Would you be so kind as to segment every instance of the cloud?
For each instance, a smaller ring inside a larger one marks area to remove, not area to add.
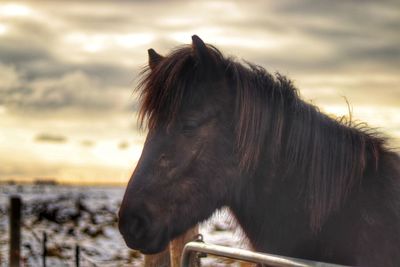
[[[103,112],[110,111],[124,110],[129,104],[129,88],[107,87],[102,87],[94,78],[89,76],[83,72],[78,71],[67,73],[58,78],[41,78],[35,79],[29,82],[19,81],[18,87],[7,87],[0,92],[2,97],[0,102],[9,109],[16,111],[20,110],[38,112],[46,112],[54,110],[71,110],[71,109]],[[8,71],[10,79],[18,74],[12,75],[12,72]]]
[[[84,141],[83,139],[80,143],[82,146],[87,147],[92,147],[96,144],[95,143],[94,141],[85,139]]]
[[[214,44],[227,54],[236,56],[264,66],[271,72],[279,71],[299,81],[322,75],[327,79],[319,84],[320,90],[313,84],[313,94],[324,96],[328,86],[337,86],[328,74],[333,73],[348,77],[356,76],[358,80],[347,85],[343,84],[334,90],[340,93],[362,97],[361,88],[372,87],[358,73],[363,73],[368,77],[384,74],[396,77],[400,64],[399,36],[397,32],[400,21],[395,11],[398,4],[393,2],[378,3],[369,0],[361,5],[355,2],[339,2],[325,1],[317,3],[308,0],[299,2],[286,0],[277,2],[256,2],[250,6],[247,1],[204,1],[200,3],[192,1],[173,1],[168,4],[158,1],[123,1],[124,5],[105,1],[93,3],[72,1],[44,2],[26,2],[20,5],[19,9],[28,11],[18,16],[6,16],[4,22],[8,30],[0,36],[0,57],[9,72],[0,69],[0,75],[7,76],[6,81],[13,81],[13,91],[3,92],[1,102],[14,111],[23,110],[38,111],[71,109],[100,111],[104,110],[131,111],[136,105],[130,95],[141,67],[146,64],[146,48],[153,47],[164,54],[177,45],[190,42],[190,35],[197,33],[207,42]],[[393,102],[394,92],[399,89],[397,82],[382,84],[385,93],[367,101]],[[4,83],[3,89],[12,85]],[[370,93],[378,94],[371,88]]]
[[[67,139],[65,136],[53,134],[45,133],[40,133],[35,137],[35,141],[38,142],[58,143],[64,143],[68,140]]]
[[[51,50],[52,42],[49,40],[51,35],[47,32],[40,31],[36,28],[42,28],[38,25],[32,28],[32,25],[28,23],[22,23],[12,22],[7,33],[0,36],[0,58],[3,63],[14,64],[21,64],[22,66],[28,62],[48,60],[52,59]]]
[[[20,76],[15,67],[3,64],[0,63],[0,91],[3,90],[9,90],[9,89],[17,87],[19,83],[20,77],[18,76]]]
[[[122,150],[129,148],[129,144],[130,145],[127,141],[122,141],[118,144],[118,148]]]
[[[71,108],[96,110],[109,109],[118,110],[123,105],[126,112],[137,105],[133,102],[121,104],[129,97],[140,69],[146,62],[146,49],[152,46],[163,54],[178,44],[189,43],[191,34],[197,33],[207,42],[217,45],[223,51],[262,65],[272,72],[279,71],[308,86],[307,80],[309,76],[322,76],[327,79],[319,83],[311,86],[314,94],[324,96],[326,87],[336,87],[335,91],[362,98],[362,88],[367,90],[381,102],[393,103],[391,92],[399,91],[397,81],[381,83],[385,94],[380,94],[372,89],[380,85],[366,82],[358,73],[363,73],[369,77],[386,75],[391,77],[397,75],[396,71],[400,66],[400,38],[397,32],[400,22],[397,12],[399,5],[398,1],[387,1],[380,3],[367,1],[361,5],[355,2],[327,1],[316,3],[310,0],[300,1],[285,0],[277,2],[256,2],[251,5],[246,1],[204,1],[200,4],[193,1],[169,1],[167,5],[162,1],[124,1],[120,3],[101,1],[95,3],[74,1],[42,2],[26,2],[18,7],[23,13],[5,17],[4,22],[8,30],[1,35],[0,49],[1,59],[10,72],[14,72],[14,91],[9,93],[3,101],[17,109],[51,110]],[[331,80],[329,73],[349,78],[356,75],[359,79],[358,83],[337,83]],[[151,17],[145,14],[158,14]]]

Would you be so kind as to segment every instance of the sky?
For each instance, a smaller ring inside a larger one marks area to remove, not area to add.
[[[136,122],[137,98],[133,91],[138,81],[138,74],[147,62],[147,48],[153,48],[165,55],[176,46],[190,43],[192,34],[197,34],[206,42],[217,46],[224,54],[261,65],[272,73],[278,71],[291,79],[304,99],[317,105],[326,113],[339,116],[348,114],[347,100],[350,104],[353,119],[366,122],[392,138],[389,145],[400,148],[400,1],[288,1],[143,1],[59,1],[0,1],[0,180],[16,179],[22,181],[40,178],[52,178],[69,183],[126,183],[140,155],[146,132],[138,130]]]

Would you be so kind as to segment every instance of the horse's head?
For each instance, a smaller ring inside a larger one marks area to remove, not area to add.
[[[186,231],[200,221],[205,220],[217,209],[228,203],[231,190],[239,175],[238,161],[235,155],[235,137],[232,123],[234,114],[234,97],[227,84],[225,60],[218,50],[211,46],[205,45],[199,37],[193,36],[192,46],[182,47],[165,57],[158,55],[153,49],[149,50],[149,66],[141,87],[141,101],[140,118],[147,123],[149,130],[140,159],[128,185],[119,213],[119,228],[128,246],[147,254],[156,253],[164,249],[170,240]]]

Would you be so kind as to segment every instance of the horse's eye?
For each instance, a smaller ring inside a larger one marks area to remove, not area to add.
[[[194,121],[189,121],[184,123],[183,123],[182,127],[182,131],[183,133],[187,133],[189,134],[196,130],[198,127],[198,123]]]
[[[217,115],[213,114],[206,114],[209,116],[207,116],[192,118],[184,120],[181,121],[181,132],[185,135],[189,136],[194,134],[197,129],[208,122]]]

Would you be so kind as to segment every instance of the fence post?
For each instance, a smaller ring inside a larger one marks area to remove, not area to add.
[[[76,267],[79,267],[80,265],[80,246],[77,244],[75,248],[75,261]]]
[[[22,204],[20,196],[11,196],[10,199],[10,212],[9,216],[10,222],[10,247],[9,254],[10,258],[9,259],[10,267],[20,267],[20,257],[21,229],[21,208]]]
[[[43,233],[43,238],[42,242],[43,240],[42,247],[42,257],[43,267],[46,267],[46,263],[47,249],[47,235],[45,231]]]
[[[180,267],[180,260],[183,248],[186,242],[191,241],[198,233],[198,226],[196,226],[189,230],[184,234],[171,241],[165,250],[157,254],[151,255],[146,255],[145,258],[144,267]]]
[[[192,241],[198,234],[199,233],[198,226],[195,226],[182,235],[178,237],[171,242],[170,243],[169,247],[170,253],[170,267],[180,267],[180,265],[183,249],[186,243]],[[191,266],[197,266],[196,258],[192,258]]]
[[[170,261],[169,248],[168,246],[165,250],[159,253],[152,255],[145,255],[144,263],[144,267],[170,267]]]

